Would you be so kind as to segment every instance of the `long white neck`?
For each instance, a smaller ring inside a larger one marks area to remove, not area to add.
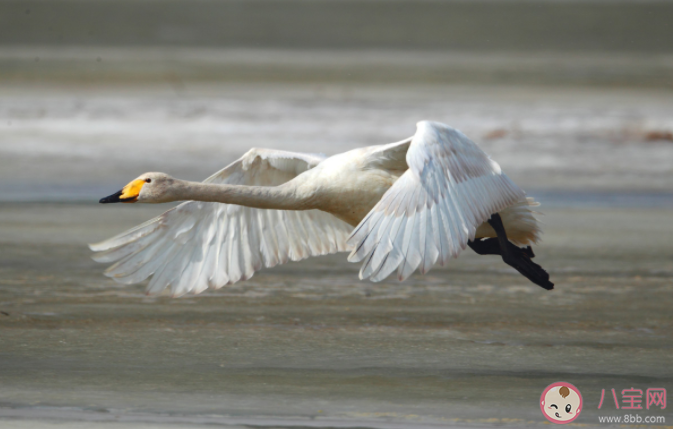
[[[175,201],[184,201],[189,200],[209,202],[216,202],[239,205],[256,208],[286,210],[304,210],[311,209],[311,198],[300,194],[295,187],[288,184],[270,187],[266,186],[254,186],[219,184],[213,184],[176,180],[171,190],[171,195]]]

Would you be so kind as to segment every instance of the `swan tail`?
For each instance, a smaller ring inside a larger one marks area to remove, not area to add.
[[[527,197],[526,199],[509,206],[499,212],[501,218],[508,238],[512,243],[518,246],[525,246],[534,244],[540,242],[541,231],[539,223],[535,215],[541,214],[532,209],[541,205],[531,197]],[[495,231],[486,221],[477,228],[475,238],[494,237],[498,237]]]

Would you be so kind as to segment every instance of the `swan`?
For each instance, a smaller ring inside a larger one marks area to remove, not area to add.
[[[202,182],[184,181],[156,171],[143,174],[112,195],[101,199],[99,203],[162,203],[186,201],[155,218],[112,238],[90,246],[96,261],[105,263],[116,262],[105,271],[106,275],[123,284],[138,283],[152,276],[147,288],[147,294],[157,294],[168,288],[173,296],[198,293],[250,278],[259,269],[319,255],[350,251],[349,262],[363,262],[358,277],[378,282],[395,272],[402,282],[416,270],[426,273],[438,262],[443,266],[468,246],[480,255],[497,255],[534,283],[548,290],[554,289],[547,272],[531,260],[535,256],[530,245],[538,242],[541,231],[532,208],[540,205],[529,197],[502,172],[501,167],[460,131],[438,122],[420,121],[413,137],[394,143],[360,148],[329,157],[318,155],[256,148]]]

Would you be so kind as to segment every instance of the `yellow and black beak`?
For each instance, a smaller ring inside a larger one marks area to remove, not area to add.
[[[135,203],[144,184],[146,180],[138,179],[133,181],[127,185],[121,190],[113,194],[103,198],[98,201],[102,204],[115,203]]]

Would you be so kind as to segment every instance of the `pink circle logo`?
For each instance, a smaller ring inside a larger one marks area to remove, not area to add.
[[[582,397],[580,391],[572,384],[565,382],[557,382],[548,386],[543,392],[540,399],[540,407],[543,414],[550,422],[558,424],[565,424],[574,421],[580,414],[582,407]]]

